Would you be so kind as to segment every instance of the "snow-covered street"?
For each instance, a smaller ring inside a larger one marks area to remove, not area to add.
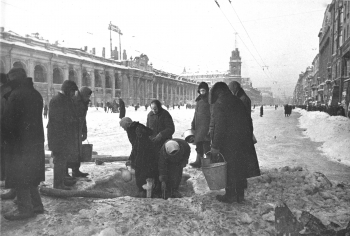
[[[252,114],[255,135],[258,141],[256,148],[263,176],[249,179],[245,204],[223,204],[215,200],[215,196],[223,191],[209,191],[201,171],[187,166],[184,172],[192,177],[179,189],[185,191],[183,199],[143,199],[127,196],[111,199],[100,200],[85,198],[58,199],[42,196],[46,214],[20,222],[8,222],[1,216],[1,235],[155,235],[275,235],[274,217],[274,207],[283,200],[296,216],[300,217],[302,209],[309,211],[320,219],[325,225],[332,221],[344,228],[350,219],[350,120],[339,117],[332,117],[320,112],[307,112],[297,109],[293,111],[291,117],[284,117],[283,108],[265,107],[263,117],[259,116],[258,107]],[[101,155],[128,156],[132,150],[125,131],[119,125],[119,114],[105,113],[102,109],[90,108],[87,116],[88,134],[88,141],[93,144],[94,151]],[[184,131],[190,128],[194,110],[183,107],[168,110],[173,118],[176,130],[173,137],[180,137]],[[103,166],[95,167],[95,163],[83,163],[82,170],[94,170],[94,176],[112,174],[124,163],[107,163]],[[145,124],[148,111],[142,107],[136,112],[133,107],[128,107],[126,116]],[[1,201],[2,213],[9,211],[15,204],[11,201]],[[331,187],[324,178],[314,174],[314,172],[322,172],[332,183]],[[190,162],[195,159],[195,147],[191,145],[192,150]],[[48,168],[47,176],[52,175],[52,169]],[[43,124],[46,128],[47,119]],[[328,128],[322,128],[323,123]]]

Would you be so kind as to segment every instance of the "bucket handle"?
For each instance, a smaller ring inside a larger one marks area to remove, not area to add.
[[[217,154],[220,155],[223,159],[225,163],[226,161],[224,157],[221,153]],[[204,154],[206,155],[210,153],[212,152],[208,151],[208,152]]]

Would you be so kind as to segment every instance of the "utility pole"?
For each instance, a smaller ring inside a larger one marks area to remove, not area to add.
[[[111,33],[112,29],[111,31],[111,26],[112,24],[110,20],[109,31],[110,29],[110,51],[111,59],[113,57],[112,50],[112,42]]]
[[[122,59],[121,56],[121,50],[122,52],[121,45],[121,37],[120,37],[122,34],[120,30],[120,28],[118,33],[119,35],[119,42],[120,56],[120,61]]]

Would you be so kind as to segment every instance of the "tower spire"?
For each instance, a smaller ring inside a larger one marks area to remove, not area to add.
[[[235,32],[235,50],[237,47],[237,34],[239,33]]]

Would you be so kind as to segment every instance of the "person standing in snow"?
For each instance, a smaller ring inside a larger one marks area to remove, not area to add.
[[[260,117],[263,117],[263,105],[261,105],[260,110]]]
[[[209,134],[210,116],[210,105],[208,100],[209,94],[209,85],[205,82],[201,82],[198,87],[198,91],[199,95],[196,99],[196,106],[195,110],[194,117],[191,124],[191,129],[194,130],[194,142],[196,145],[196,150],[197,154],[195,162],[189,164],[195,168],[201,168],[201,159],[204,155],[206,153],[210,151],[210,138]]]
[[[210,102],[213,106],[212,111],[211,131],[210,133],[212,142],[211,149],[211,159],[216,160],[219,153],[223,155],[227,163],[227,185],[225,195],[218,195],[217,200],[221,202],[231,203],[234,202],[242,202],[244,199],[244,191],[246,180],[247,178],[261,175],[257,160],[252,161],[252,150],[255,150],[253,142],[251,125],[243,102],[237,97],[232,94],[225,82],[217,82],[211,90]]]
[[[181,181],[182,177],[183,168],[187,165],[191,150],[189,144],[185,140],[174,138],[176,139],[167,140],[162,147],[160,151],[158,168],[159,170],[159,181],[161,182],[162,190],[165,194],[165,198],[169,197],[172,198],[181,198],[182,196],[178,189]]]
[[[48,109],[47,103],[46,105],[45,103],[44,110],[44,114],[43,114],[45,119],[47,119]]]
[[[81,134],[79,131],[79,118],[77,114],[73,100],[74,95],[78,88],[75,81],[65,80],[62,85],[59,93],[51,99],[49,106],[49,121],[47,127],[48,146],[52,153],[54,165],[54,179],[53,187],[57,189],[70,190],[65,184],[65,179],[67,168],[67,162],[78,162],[79,158],[81,142]]]
[[[150,136],[150,138],[154,144],[157,152],[158,153],[161,147],[162,147],[166,140],[171,139],[175,131],[175,128],[174,123],[172,117],[168,111],[163,109],[161,104],[159,100],[153,100],[150,105],[151,109],[151,110],[148,114],[147,118],[147,122],[146,126],[150,128],[153,132]]]
[[[124,101],[120,98],[119,99],[119,109],[120,113],[119,117],[121,120],[124,116],[125,118],[126,112],[125,105]]]
[[[149,138],[150,135],[152,135],[152,130],[140,123],[135,121],[133,122],[129,117],[125,117],[120,120],[120,125],[127,133],[130,142],[132,146],[132,150],[130,155],[129,160],[126,165],[128,166],[130,165],[135,171],[136,184],[139,190],[137,197],[146,197],[146,190],[144,190],[142,186],[146,183],[146,179],[150,178],[154,179],[156,185],[158,182],[158,171],[157,167],[158,159],[152,142]]]
[[[231,81],[228,86],[229,86],[229,88],[233,94],[234,95],[238,97],[243,103],[245,105],[246,111],[249,117],[251,117],[251,101],[250,99],[245,92],[241,86],[237,81]]]
[[[84,173],[79,170],[81,164],[82,156],[82,142],[86,140],[87,138],[87,132],[86,117],[88,109],[88,104],[89,104],[92,91],[90,88],[86,87],[82,87],[76,94],[73,98],[74,103],[76,111],[79,121],[79,127],[78,142],[80,147],[79,148],[79,157],[77,162],[72,162],[68,161],[67,163],[67,167],[72,169],[72,176],[75,177],[86,177],[90,174]],[[68,173],[68,169],[67,172],[68,177],[70,177]]]
[[[43,107],[43,99],[39,92],[33,86],[32,78],[27,78],[26,71],[22,68],[13,68],[8,72],[9,84],[12,90],[5,95],[7,100],[1,121],[1,134],[4,142],[6,142],[5,147],[6,156],[5,163],[6,168],[5,181],[5,188],[15,189],[17,197],[18,209],[4,214],[4,218],[8,220],[20,220],[29,218],[35,216],[35,213],[42,214],[44,209],[38,189],[40,182],[45,180],[45,171],[44,134],[42,117]]]

